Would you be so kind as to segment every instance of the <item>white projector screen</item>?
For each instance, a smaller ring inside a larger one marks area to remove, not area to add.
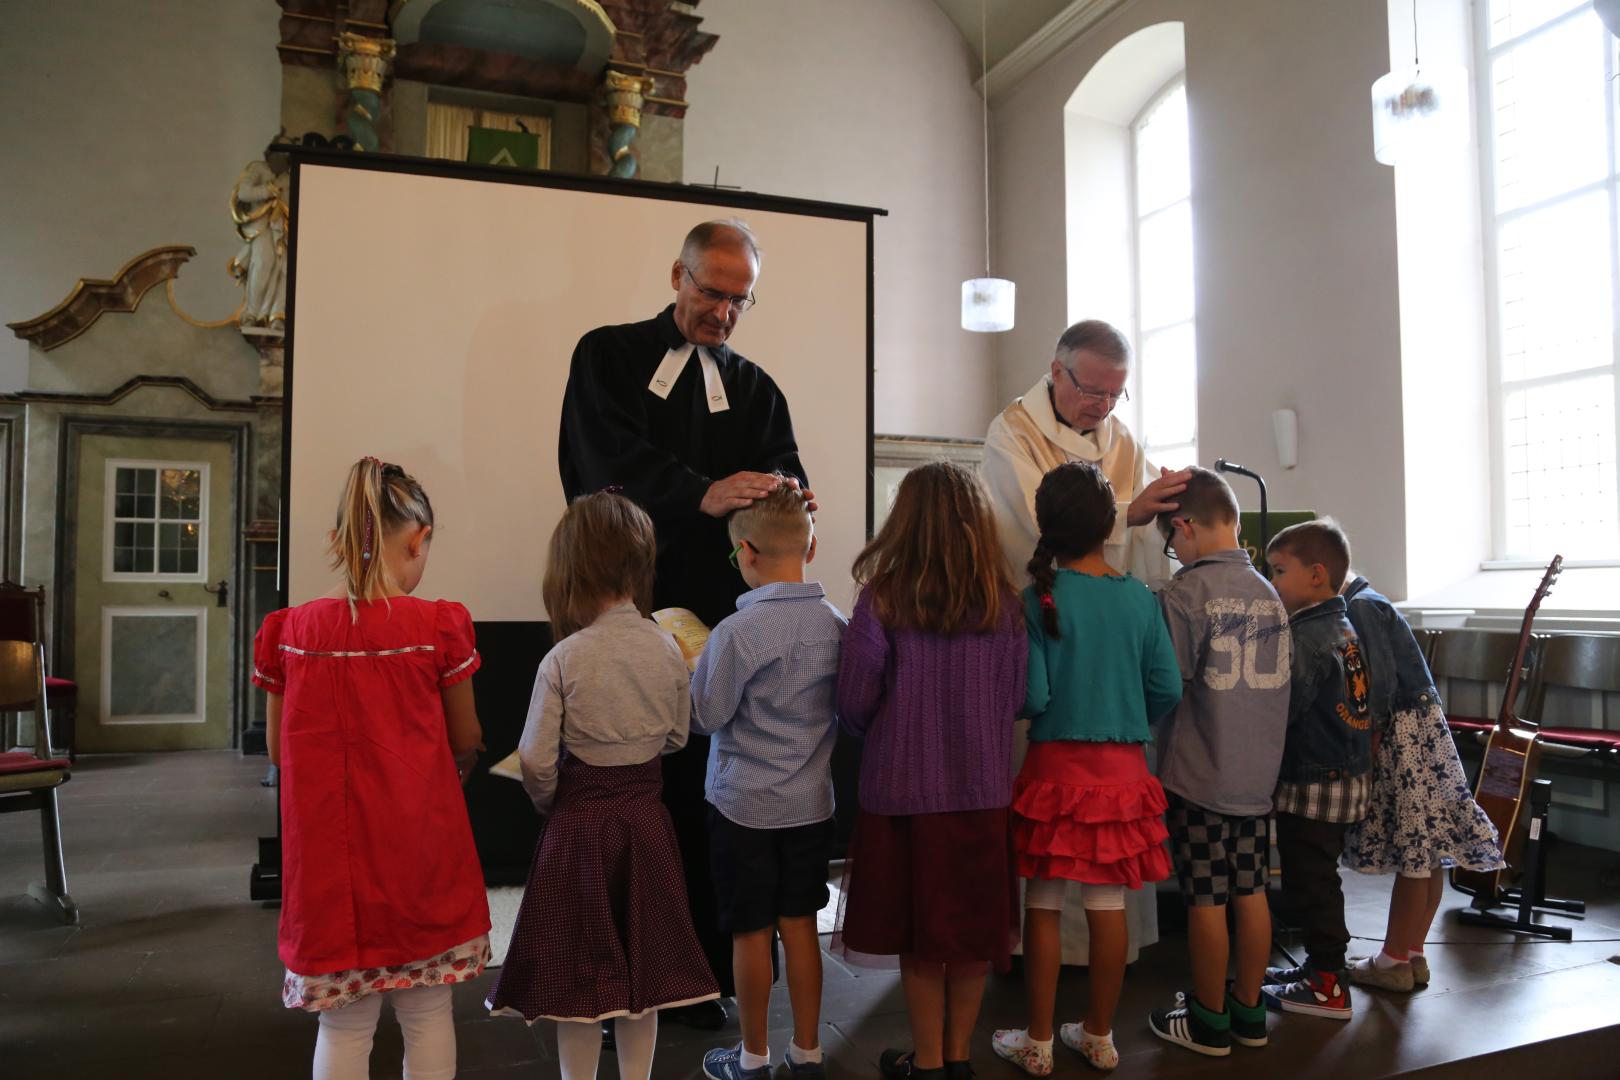
[[[546,544],[564,505],[557,461],[559,411],[572,352],[579,337],[596,326],[649,319],[671,302],[670,270],[687,230],[701,221],[737,215],[754,228],[764,253],[755,307],[741,317],[729,344],[772,375],[788,399],[800,452],[818,501],[819,554],[813,569],[841,609],[851,605],[850,563],[867,537],[870,445],[870,210],[649,185],[550,180],[536,173],[505,182],[487,171],[361,158],[353,163],[295,161],[283,537],[286,598],[293,605],[324,594],[336,584],[324,550],[347,467],[366,454],[399,464],[423,481],[439,523],[419,596],[461,600],[477,621],[544,621],[540,586]]]

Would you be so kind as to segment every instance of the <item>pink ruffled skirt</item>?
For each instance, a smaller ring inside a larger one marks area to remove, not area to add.
[[[1092,884],[1120,884],[1133,888],[1167,879],[1172,874],[1164,816],[1168,804],[1159,782],[1148,770],[1143,745],[1106,742],[1032,742],[1013,788],[1014,847],[1019,875],[1027,879],[1066,879]]]

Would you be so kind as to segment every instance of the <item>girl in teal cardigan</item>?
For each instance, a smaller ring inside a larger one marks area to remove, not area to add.
[[[1029,752],[1013,787],[1014,846],[1020,874],[1026,881],[1023,947],[1030,1019],[1028,1028],[995,1032],[995,1053],[1037,1077],[1050,1074],[1057,977],[1061,959],[1059,922],[1068,881],[1078,882],[1090,934],[1090,1007],[1081,1023],[1062,1024],[1058,1036],[1096,1068],[1113,1069],[1119,1061],[1110,1030],[1123,982],[1127,942],[1124,891],[1166,879],[1171,874],[1163,815],[1167,806],[1162,789],[1147,767],[1143,745],[1151,739],[1149,724],[1170,712],[1181,699],[1182,675],[1155,597],[1143,584],[1105,563],[1102,548],[1115,526],[1117,511],[1111,484],[1094,465],[1079,460],[1058,466],[1046,475],[1036,492],[1035,509],[1040,538],[1029,566],[1034,585],[1023,594],[1030,645],[1024,714],[1031,719]]]

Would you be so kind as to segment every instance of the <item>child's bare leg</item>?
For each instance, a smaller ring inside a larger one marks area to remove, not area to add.
[[[1262,891],[1256,893],[1234,896],[1232,902],[1236,925],[1236,942],[1234,995],[1243,1005],[1252,1006],[1258,1004],[1265,969],[1269,961],[1272,942],[1272,925],[1266,893]]]
[[[913,1041],[913,1067],[919,1069],[935,1069],[943,1066],[946,1022],[946,969],[943,964],[917,961],[912,956],[902,956],[902,982],[907,1003],[908,1015]]]
[[[821,1005],[823,970],[815,915],[778,918],[777,929],[782,939],[786,956],[787,981],[794,1024],[794,1041],[801,1050],[812,1051],[819,1047],[819,1014]],[[763,1017],[760,1023],[762,1046],[765,1028]],[[769,975],[768,953],[765,972]],[[768,999],[769,986],[767,982],[766,995]]]
[[[769,1053],[767,1037],[769,997],[773,979],[771,959],[772,941],[772,927],[733,935],[733,970],[743,1046],[750,1053],[764,1056]]]
[[[1060,926],[1061,910],[1028,908],[1025,913],[1023,943],[1026,992],[1029,1005],[1028,1038],[1044,1042],[1052,1039],[1056,991],[1061,958]]]
[[[1428,908],[1430,880],[1439,880],[1432,872],[1428,879],[1397,875],[1391,893],[1384,951],[1396,960],[1405,961],[1414,942],[1421,944],[1426,935],[1433,912]]]
[[[984,992],[986,972],[983,964],[945,965],[946,1010],[944,1020],[943,1060],[957,1062],[968,1061],[972,1039]]]
[[[1194,992],[1200,1004],[1212,1012],[1218,1013],[1224,1011],[1226,977],[1230,952],[1226,904],[1215,906],[1191,906],[1187,908],[1189,944]]]
[[[1419,923],[1419,932],[1409,940],[1407,948],[1412,952],[1420,954],[1443,898],[1446,881],[1446,871],[1438,867],[1433,869],[1427,881],[1428,891],[1423,910],[1423,915]]]
[[[1122,908],[1113,910],[1086,910],[1090,940],[1089,977],[1091,1002],[1084,1021],[1085,1030],[1095,1035],[1106,1035],[1112,1032],[1112,1022],[1121,995],[1128,947],[1126,912]]]

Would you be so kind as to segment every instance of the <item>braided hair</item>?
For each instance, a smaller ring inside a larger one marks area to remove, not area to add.
[[[1035,513],[1039,537],[1028,568],[1040,601],[1043,627],[1048,637],[1058,639],[1061,635],[1053,589],[1056,582],[1056,561],[1083,557],[1099,549],[1112,533],[1117,515],[1117,508],[1111,483],[1096,466],[1087,461],[1071,461],[1054,468],[1043,477],[1035,495]]]

